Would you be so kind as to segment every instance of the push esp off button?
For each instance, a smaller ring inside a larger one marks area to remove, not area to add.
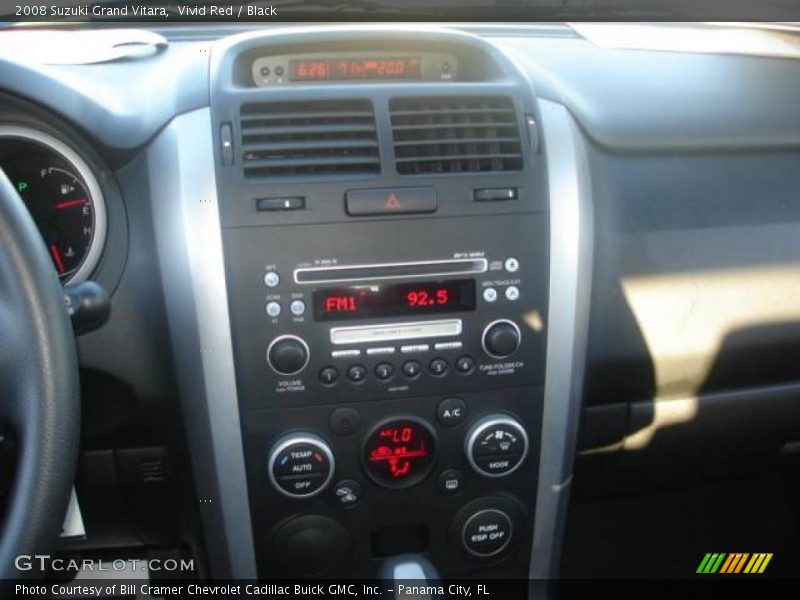
[[[503,511],[498,509],[485,509],[477,512],[467,519],[463,529],[462,536],[464,547],[469,553],[479,557],[489,557],[500,553],[507,547],[511,540],[513,533],[512,519]]]
[[[334,458],[329,446],[320,438],[312,434],[298,433],[283,438],[275,444],[269,454],[268,467],[268,475],[271,482],[278,491],[290,497],[297,498],[310,497],[322,491],[331,480],[334,470]]]
[[[456,512],[449,529],[450,544],[473,561],[495,561],[504,555],[509,556],[522,539],[518,532],[528,531],[526,515],[519,500],[506,494],[484,496],[471,501]]]

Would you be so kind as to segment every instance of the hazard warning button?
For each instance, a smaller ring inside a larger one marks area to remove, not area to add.
[[[435,212],[437,208],[437,198],[436,191],[430,187],[402,187],[400,188],[379,188],[350,190],[345,193],[346,212],[352,216],[361,216],[402,214]]]

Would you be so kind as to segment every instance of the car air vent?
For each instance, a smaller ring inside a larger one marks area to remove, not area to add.
[[[308,176],[368,174],[380,172],[380,160],[373,108],[371,102],[364,100],[345,101],[311,101],[245,104],[240,111],[244,177]]]
[[[162,460],[158,459],[153,459],[149,460],[142,460],[139,462],[140,476],[141,483],[152,483],[164,481],[166,477],[165,466]]]
[[[515,111],[510,99],[503,97],[474,97],[448,98],[396,98],[390,101],[390,110],[397,172],[405,175],[443,173],[508,171],[522,169],[522,154],[519,131]]]

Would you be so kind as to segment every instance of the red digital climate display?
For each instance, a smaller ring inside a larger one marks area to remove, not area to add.
[[[295,59],[289,61],[289,76],[291,81],[318,81],[341,80],[384,79],[413,79],[420,78],[422,74],[420,57],[360,57],[350,58]]]
[[[361,286],[316,290],[312,293],[315,319],[319,321],[342,320],[365,318],[403,316],[407,315],[471,311],[475,309],[475,284],[473,280],[464,279],[440,282],[423,282],[400,284]]]
[[[409,419],[395,419],[375,428],[365,442],[365,465],[368,473],[376,483],[392,488],[407,488],[423,480],[432,468],[435,456],[435,440],[429,427],[421,422]]]

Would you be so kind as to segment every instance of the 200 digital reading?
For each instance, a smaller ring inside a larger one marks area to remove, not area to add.
[[[470,279],[459,280],[345,287],[316,290],[312,293],[315,319],[321,321],[346,320],[429,314],[436,314],[475,310],[475,281]]]

